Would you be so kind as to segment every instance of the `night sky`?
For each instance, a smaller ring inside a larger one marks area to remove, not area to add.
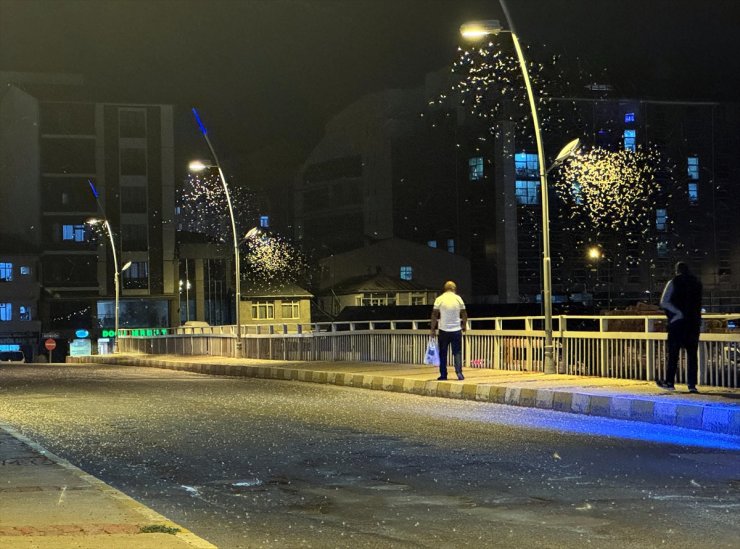
[[[261,1],[189,0],[0,0],[0,70],[75,72],[85,74],[91,96],[103,100],[174,103],[178,108],[178,131],[186,149],[197,131],[187,118],[190,105],[199,105],[221,156],[229,159],[277,145],[299,159],[316,143],[328,118],[364,94],[390,87],[414,87],[422,83],[425,73],[447,66],[456,58],[459,24],[471,18],[502,18],[496,0],[265,0]],[[696,1],[672,0],[508,0],[521,40],[537,51],[544,44],[549,52],[562,54],[564,66],[580,66],[594,72],[607,68],[618,95],[689,99],[737,99],[740,76],[740,2],[733,0]]]

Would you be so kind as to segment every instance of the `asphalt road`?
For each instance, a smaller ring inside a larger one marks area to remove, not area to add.
[[[505,406],[305,383],[216,377],[159,369],[87,365],[0,366],[0,420],[17,428],[51,450],[223,548],[262,547],[497,547],[700,548],[737,547],[740,539],[740,439],[664,427]]]

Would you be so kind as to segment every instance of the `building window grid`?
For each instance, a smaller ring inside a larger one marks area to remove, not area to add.
[[[695,182],[689,182],[688,185],[688,198],[690,204],[698,204],[698,184]]]
[[[428,247],[437,249],[437,241],[435,240],[428,240],[427,243]]]
[[[299,301],[293,301],[283,301],[281,305],[281,315],[283,319],[300,319],[300,305]]]
[[[626,112],[624,116],[624,122],[627,123],[634,123],[635,121],[635,113],[633,112]]]
[[[252,303],[251,307],[253,319],[266,320],[273,319],[275,318],[274,309],[274,303],[269,301],[257,301]]]
[[[628,129],[623,131],[623,141],[624,149],[634,152],[636,151],[636,130]]]
[[[259,223],[261,228],[269,228],[270,225],[269,216],[265,215],[261,215],[263,216],[260,216]]]
[[[517,180],[515,183],[515,195],[518,203],[524,205],[535,205],[539,203],[539,182],[530,180]]]
[[[76,225],[66,224],[62,226],[62,240],[65,241],[83,242],[86,241],[86,229],[85,225]]]
[[[700,169],[699,162],[699,158],[696,156],[692,156],[687,158],[687,172],[690,179],[695,181],[699,180],[700,176],[699,169]]]
[[[4,302],[6,303],[0,303],[0,321],[12,321],[12,303]]]
[[[537,154],[523,152],[515,154],[515,169],[518,180],[519,179],[539,180],[539,163]]]
[[[0,281],[4,281],[9,282],[13,280],[13,263],[9,262],[0,262]]]
[[[371,306],[396,305],[396,293],[391,293],[373,292],[371,293],[365,293],[356,297],[356,304],[362,306]]]
[[[400,277],[402,280],[411,281],[413,278],[413,270],[412,266],[401,266],[400,269]]]
[[[28,306],[21,305],[20,307],[19,305],[19,320],[24,321],[30,321],[32,320],[31,315],[31,308]]]
[[[665,232],[667,229],[667,210],[664,208],[657,208],[656,211],[656,229],[661,232]]]
[[[484,173],[484,168],[483,157],[471,157],[468,162],[469,171],[468,175],[470,181],[479,181],[483,179]]]

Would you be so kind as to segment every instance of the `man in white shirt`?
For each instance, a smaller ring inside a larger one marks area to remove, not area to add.
[[[462,367],[462,334],[467,328],[467,312],[462,298],[456,294],[456,284],[452,281],[447,281],[444,285],[444,293],[437,298],[434,303],[431,320],[431,335],[434,336],[438,329],[438,344],[440,356],[440,375],[437,380],[447,380],[447,361],[448,347],[451,346],[456,374],[459,380],[463,380]]]

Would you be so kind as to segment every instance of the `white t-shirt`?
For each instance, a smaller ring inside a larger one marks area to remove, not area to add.
[[[461,331],[461,322],[460,311],[465,310],[465,305],[461,297],[452,291],[446,291],[435,300],[433,309],[439,311],[440,315],[438,329],[448,332]]]

